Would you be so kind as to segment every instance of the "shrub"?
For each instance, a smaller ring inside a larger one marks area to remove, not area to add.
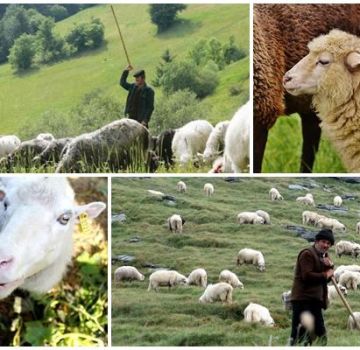
[[[159,32],[165,31],[167,29],[172,26],[176,19],[178,12],[184,10],[187,6],[183,4],[151,4],[149,9],[151,20],[157,27]]]
[[[234,36],[230,36],[229,41],[226,45],[225,43],[223,50],[224,54],[224,59],[226,64],[231,64],[229,63],[234,62],[248,56],[248,52],[243,49],[236,46]]]
[[[15,40],[14,44],[10,50],[10,55],[9,53],[8,59],[12,67],[18,71],[25,70],[31,67],[35,54],[34,39],[33,35],[26,34],[22,34],[20,37]]]

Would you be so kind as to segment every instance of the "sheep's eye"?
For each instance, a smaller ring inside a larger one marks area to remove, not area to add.
[[[8,201],[4,201],[4,210],[6,211],[8,209],[9,205]]]
[[[319,59],[316,64],[318,65],[319,64],[324,66],[329,64],[330,62],[329,60],[323,59]]]
[[[68,224],[69,220],[70,222],[71,217],[71,213],[66,212],[66,213],[63,214],[59,216],[57,220],[60,224],[64,225]]]

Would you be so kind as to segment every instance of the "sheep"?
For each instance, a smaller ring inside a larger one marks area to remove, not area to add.
[[[265,307],[261,305],[254,303],[250,302],[248,306],[245,308],[244,313],[244,321],[250,323],[260,323],[270,327],[273,327],[275,323],[273,319],[270,314],[269,310]]]
[[[21,177],[5,177],[0,179],[8,202],[8,206],[5,212],[6,217],[1,228],[0,253],[0,300],[11,294],[13,290],[19,287],[30,292],[43,293],[49,290],[62,279],[68,265],[71,261],[72,251],[72,235],[76,221],[80,214],[87,213],[90,218],[95,218],[104,210],[106,205],[102,202],[94,202],[79,206],[75,204],[74,192],[65,177],[51,177],[23,176]]]
[[[188,279],[188,284],[191,285],[195,285],[200,286],[204,288],[206,288],[207,284],[207,274],[206,270],[202,268],[199,268],[194,270],[189,274]]]
[[[360,234],[360,222],[357,222],[356,227],[356,233],[359,234]]]
[[[355,258],[357,258],[360,253],[360,244],[348,241],[342,240],[338,242],[337,242],[335,246],[335,251],[337,256],[340,257],[343,255],[350,255]]]
[[[291,290],[289,290],[282,293],[281,299],[283,303],[285,311],[290,310],[292,310],[291,295]]]
[[[316,226],[322,229],[331,229],[332,231],[336,231],[336,230],[344,232],[346,231],[346,227],[336,219],[330,218],[320,218],[317,222]]]
[[[173,215],[167,219],[168,226],[170,231],[176,233],[182,233],[184,222],[185,224],[185,219],[180,216],[181,215],[175,214]]]
[[[360,272],[350,271],[346,271],[340,275],[339,280],[339,284],[343,285],[344,286],[348,289],[351,289],[356,290],[358,285],[360,284]]]
[[[220,272],[219,279],[220,282],[225,282],[229,284],[234,288],[240,287],[238,288],[242,289],[244,288],[244,287],[243,283],[240,281],[236,274],[230,271],[225,269]]]
[[[270,215],[266,212],[262,210],[257,210],[255,213],[259,216],[263,218],[264,220],[264,224],[271,224],[270,217]]]
[[[114,273],[114,280],[115,282],[119,282],[123,280],[128,280],[132,281],[133,280],[144,281],[145,277],[145,276],[138,271],[135,267],[131,266],[122,266],[118,268],[117,268]]]
[[[280,193],[276,188],[271,188],[269,192],[269,196],[271,201],[279,200],[283,200],[283,196]]]
[[[313,198],[311,194],[307,194],[306,196],[301,196],[296,198],[296,201],[306,205],[315,206],[315,203]]]
[[[328,285],[328,297],[329,303],[330,303],[338,297],[338,293],[334,285],[330,285],[329,287]],[[344,286],[340,284],[338,284],[338,287],[344,296],[347,296],[347,288]]]
[[[21,142],[19,138],[17,136],[13,135],[7,135],[5,136],[0,136],[0,158],[4,157],[12,153],[16,148],[20,146]]]
[[[358,121],[360,114],[357,108],[360,99],[360,95],[357,90],[358,80],[357,68],[360,62],[360,38],[338,29],[333,29],[326,35],[319,36],[311,41],[308,46],[311,52],[284,75],[284,86],[289,93],[296,96],[307,94],[312,95],[312,102],[317,111],[321,122],[320,126],[342,159],[344,165],[348,172],[360,172],[360,157],[358,137]]]
[[[265,260],[263,254],[259,251],[249,248],[244,248],[239,251],[237,258],[237,265],[248,264],[252,264],[256,266],[258,270],[262,272],[265,271]]]
[[[144,165],[148,158],[149,134],[147,129],[142,125],[136,121],[131,119],[123,119],[112,122],[95,131],[77,136],[69,143],[63,156],[56,169],[56,173],[69,172],[79,172],[83,171],[83,164],[89,165],[96,168],[100,168],[107,165],[112,172],[128,169],[132,166],[136,166],[135,159],[144,160]]]
[[[265,223],[265,219],[261,216],[256,213],[252,212],[242,212],[237,215],[237,222],[240,224],[263,224]]]
[[[55,137],[50,133],[40,133],[40,135],[39,133],[35,139],[37,140],[44,141],[46,141],[51,142],[55,140]]]
[[[249,171],[250,134],[250,128],[252,112],[252,105],[249,101],[241,107],[235,114],[231,120],[226,132],[225,137],[224,162],[224,172],[228,173],[231,172],[240,173]]]
[[[159,286],[167,286],[170,288],[179,285],[185,285],[189,284],[187,278],[183,275],[174,270],[159,270],[152,273],[149,278],[149,282],[148,291],[155,290],[156,292],[159,291]]]
[[[253,50],[254,54],[253,61],[254,69],[253,86],[254,106],[254,124],[253,128],[254,150],[253,156],[254,172],[260,172],[264,153],[269,131],[280,116],[299,113],[301,118],[303,143],[300,168],[300,172],[311,172],[319,144],[321,132],[315,110],[311,106],[311,96],[305,96],[297,97],[287,94],[282,85],[282,78],[286,71],[307,54],[307,42],[321,34],[326,33],[333,28],[338,28],[359,35],[359,5],[351,4],[255,4],[253,19]]]
[[[339,279],[342,274],[347,271],[351,271],[360,272],[360,266],[358,265],[342,265],[338,267],[337,267],[335,271],[334,272],[334,277],[337,282],[339,282]]]
[[[231,121],[223,121],[216,124],[214,128],[210,134],[206,143],[204,153],[198,153],[198,155],[205,163],[209,163],[215,160],[219,155],[223,153],[225,141],[225,135],[229,125]]]
[[[342,203],[342,198],[339,196],[335,196],[333,200],[334,206],[337,207],[341,207]]]
[[[175,160],[181,164],[179,165],[184,165],[191,161],[197,160],[197,154],[203,152],[205,148],[207,140],[214,127],[206,120],[196,120],[190,122],[186,124],[182,127],[176,130],[175,134],[172,141],[172,150]]]
[[[231,304],[232,302],[232,296],[233,288],[230,284],[223,282],[218,282],[220,283],[213,284],[209,284],[205,290],[203,294],[199,299],[200,304],[201,303],[212,303],[216,301],[220,301],[224,303]]]
[[[208,196],[208,197],[213,195],[214,193],[214,187],[211,183],[207,183],[205,184],[203,189],[206,196]]]
[[[327,218],[323,215],[321,215],[315,212],[309,211],[304,211],[302,214],[302,219],[303,225],[307,224],[316,226],[319,220],[323,218]]]
[[[186,192],[187,188],[186,184],[184,183],[186,182],[180,181],[177,184],[177,191],[182,193]]]
[[[46,164],[51,161],[55,163],[58,163],[61,159],[63,154],[66,150],[66,148],[73,138],[67,137],[65,138],[56,139],[52,141],[51,141],[41,153],[32,160],[35,162],[40,162],[40,164]]]
[[[360,330],[360,312],[353,312],[353,314],[356,320],[356,323],[351,314],[348,318],[347,327],[349,330],[353,330],[358,329]]]
[[[173,165],[174,164],[172,147],[172,142],[176,131],[173,129],[168,129],[160,133],[156,139],[156,141],[154,149],[156,153],[159,157],[160,162],[164,162],[164,163],[166,170],[169,170]]]

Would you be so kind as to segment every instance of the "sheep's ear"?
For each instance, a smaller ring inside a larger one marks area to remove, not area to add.
[[[360,66],[360,53],[356,51],[353,51],[348,54],[346,58],[346,63],[350,71],[353,71],[359,68]]]
[[[81,206],[79,206],[75,208],[75,212],[76,216],[78,216],[82,213],[86,212],[90,218],[95,218],[106,208],[106,204],[102,202],[94,202]]]

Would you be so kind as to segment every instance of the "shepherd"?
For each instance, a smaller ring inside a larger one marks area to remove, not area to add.
[[[128,83],[127,79],[129,72],[134,68],[129,64],[125,69],[122,74],[120,80],[120,84],[124,89],[128,91],[125,109],[125,116],[135,120],[142,124],[147,128],[154,108],[154,91],[151,87],[146,84],[145,79],[145,71],[141,69],[137,71],[132,75],[135,79],[135,83]]]
[[[328,255],[328,250],[335,242],[332,230],[325,229],[318,232],[315,237],[315,241],[314,245],[301,251],[298,256],[295,269],[295,274],[291,294],[291,300],[293,309],[292,320],[292,326],[290,342],[292,346],[301,344],[306,345],[311,345],[313,339],[303,326],[301,326],[301,321],[302,315],[310,313],[313,317],[314,325],[314,336],[318,337],[318,341],[319,345],[327,345],[327,340],[326,331],[323,316],[323,311],[328,307],[328,295],[327,284],[334,273],[334,266]]]

